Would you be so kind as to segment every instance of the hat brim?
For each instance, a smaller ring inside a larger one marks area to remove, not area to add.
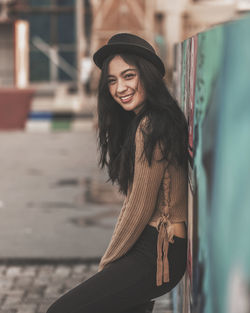
[[[101,69],[102,69],[103,63],[107,57],[117,54],[122,53],[129,53],[137,55],[143,57],[156,66],[156,67],[160,72],[163,77],[165,74],[165,68],[163,63],[159,57],[154,53],[147,49],[138,45],[125,43],[120,43],[118,44],[112,44],[106,45],[101,48],[93,55],[93,59],[96,65]]]

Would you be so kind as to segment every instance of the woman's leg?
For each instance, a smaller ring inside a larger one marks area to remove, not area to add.
[[[147,303],[152,299],[162,295],[171,290],[178,282],[184,274],[186,266],[186,240],[175,237],[175,243],[169,245],[169,253],[168,253],[170,273],[170,282],[157,287],[155,283],[156,279],[156,253],[157,231],[152,227],[147,227],[130,252],[123,257],[107,266],[100,272],[71,290],[60,298],[48,309],[47,313],[142,313],[146,313],[147,307]]]
[[[148,302],[141,304],[138,305],[127,310],[122,312],[123,313],[151,313],[153,312],[154,302],[155,301],[148,301]]]
[[[137,266],[137,263],[134,259],[134,257],[126,256],[111,264],[86,281],[82,283],[62,296],[48,309],[47,313],[121,313],[126,310],[141,303],[144,303],[149,300],[146,286],[150,284],[151,277],[150,277],[148,268],[143,266]],[[134,313],[141,312],[136,307]],[[130,310],[130,313],[134,312]]]

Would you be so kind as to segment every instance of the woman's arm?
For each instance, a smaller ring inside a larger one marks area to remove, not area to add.
[[[139,237],[143,230],[150,220],[155,208],[159,189],[167,162],[165,161],[158,162],[162,157],[161,151],[158,144],[157,144],[153,154],[152,163],[150,167],[144,155],[141,159],[144,145],[144,140],[142,132],[139,125],[136,133],[135,140],[136,149],[135,150],[135,156],[134,177],[131,192],[126,204],[123,208],[114,232],[108,247],[99,265],[99,270],[102,270],[105,265],[119,258],[127,252],[134,244]]]

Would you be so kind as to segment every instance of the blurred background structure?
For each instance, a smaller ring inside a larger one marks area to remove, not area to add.
[[[0,22],[1,42],[0,86],[24,88],[32,87],[35,92],[29,119],[43,120],[66,119],[77,113],[80,118],[86,110],[90,115],[94,108],[94,99],[90,97],[91,93],[96,90],[98,74],[98,70],[92,67],[91,60],[92,53],[100,46],[105,43],[110,36],[117,32],[132,32],[144,37],[153,44],[167,66],[167,74],[166,79],[170,86],[172,82],[175,53],[175,44],[209,27],[238,17],[249,9],[249,1],[243,0],[183,0],[173,1],[159,0],[155,1],[149,0],[59,0],[1,0]]]
[[[250,252],[247,241],[249,237],[249,208],[250,202],[247,190],[249,183],[249,96],[248,88],[250,59],[249,22],[250,0],[46,0],[0,0],[0,138],[1,142],[0,223],[0,287],[0,312],[42,313],[51,301],[78,282],[82,273],[84,280],[93,272],[110,239],[115,221],[121,207],[122,199],[115,187],[106,183],[107,175],[97,169],[96,136],[96,94],[99,72],[92,62],[92,53],[106,42],[109,37],[118,32],[132,32],[145,38],[154,46],[167,67],[166,83],[179,102],[187,118],[189,126],[189,248],[188,271],[174,292],[158,301],[153,313],[250,313],[250,285],[249,274]],[[22,268],[34,262],[37,268]],[[27,279],[27,270],[33,278]],[[51,264],[42,268],[41,263]],[[10,264],[17,264],[13,269]]]
[[[230,22],[222,23],[187,39],[176,46],[175,96],[180,104],[186,116],[189,127],[189,189],[188,234],[189,241],[188,256],[188,269],[183,284],[179,284],[179,294],[177,293],[174,312],[202,312],[206,313],[219,312],[242,312],[246,313],[250,311],[250,271],[250,248],[246,240],[250,235],[248,224],[250,219],[249,174],[250,140],[249,142],[250,124],[249,90],[248,85],[250,77],[248,69],[250,62],[250,43],[249,38],[250,14]]]

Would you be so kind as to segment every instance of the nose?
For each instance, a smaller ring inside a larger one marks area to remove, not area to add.
[[[117,83],[117,88],[116,90],[118,94],[122,94],[123,92],[127,90],[126,82],[121,79],[119,79]]]

